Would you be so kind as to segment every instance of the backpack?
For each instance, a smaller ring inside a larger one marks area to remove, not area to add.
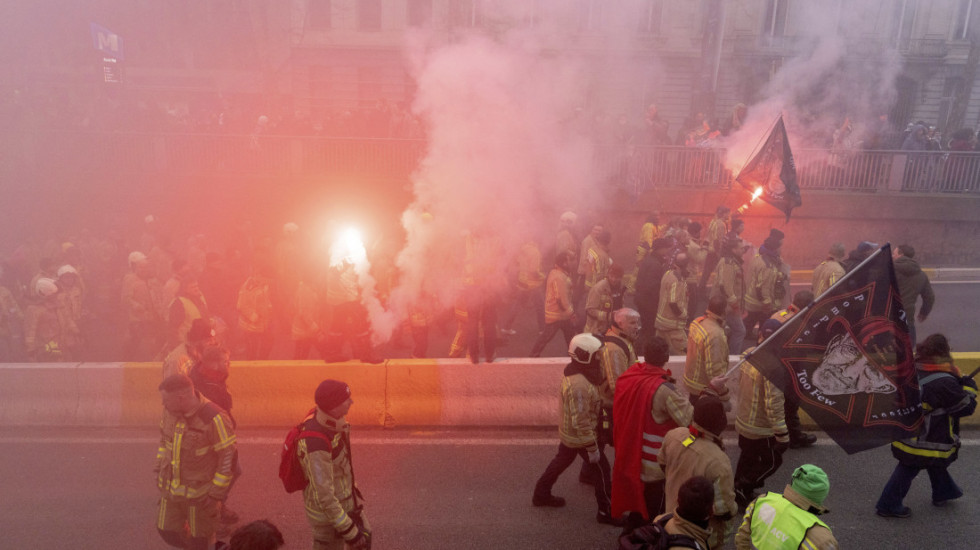
[[[673,514],[667,514],[658,520],[638,528],[629,533],[622,535],[619,539],[619,550],[666,550],[676,546],[701,550],[708,550],[704,547],[698,541],[687,535],[666,533],[664,526],[669,519],[673,517]]]
[[[326,442],[329,447],[331,440],[325,433],[304,429],[305,421],[293,427],[287,434],[283,446],[279,471],[279,476],[287,493],[291,493],[305,489],[309,482],[304,473],[297,452],[298,443],[300,439],[310,437],[320,438]]]

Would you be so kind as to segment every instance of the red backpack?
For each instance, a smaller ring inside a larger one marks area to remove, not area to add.
[[[324,433],[304,429],[305,420],[292,428],[287,434],[283,446],[279,471],[279,476],[287,493],[291,493],[305,489],[309,483],[303,471],[297,452],[298,443],[301,438],[314,437],[324,440],[328,446],[331,445],[331,439]]]

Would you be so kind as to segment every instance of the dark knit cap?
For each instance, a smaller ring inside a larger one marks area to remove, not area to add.
[[[315,402],[318,408],[325,412],[332,410],[344,402],[350,395],[350,388],[346,383],[338,380],[327,379],[321,382],[315,392]]]
[[[213,337],[215,334],[209,319],[201,318],[197,318],[192,321],[191,326],[187,333],[186,338],[188,342],[198,342]]]
[[[784,239],[785,235],[783,232],[777,229],[774,228],[770,230],[769,238],[770,238],[781,241]]]
[[[867,254],[877,249],[879,244],[873,242],[867,241],[862,241],[857,247],[856,251],[860,254]]]
[[[727,425],[727,418],[723,403],[714,395],[707,394],[701,396],[694,405],[693,422],[703,429],[717,436],[723,432]]]
[[[770,236],[763,241],[763,246],[767,249],[771,251],[775,251],[781,249],[782,240],[774,238]]]
[[[712,482],[702,476],[695,476],[690,478],[681,485],[678,492],[676,514],[689,521],[699,524],[707,523],[713,513],[714,489]]]

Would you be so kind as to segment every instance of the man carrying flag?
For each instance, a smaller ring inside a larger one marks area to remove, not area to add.
[[[746,356],[759,371],[788,396],[796,395],[805,411],[848,453],[854,453],[905,438],[917,433],[922,413],[909,336],[909,329],[894,275],[889,244],[874,253],[825,292],[818,301],[796,314],[755,350]]]

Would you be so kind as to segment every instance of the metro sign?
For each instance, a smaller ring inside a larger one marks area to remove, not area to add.
[[[114,33],[108,29],[95,23],[90,23],[90,28],[94,47],[103,53],[106,57],[111,57],[120,61],[124,60],[123,45],[123,40],[119,35]]]

